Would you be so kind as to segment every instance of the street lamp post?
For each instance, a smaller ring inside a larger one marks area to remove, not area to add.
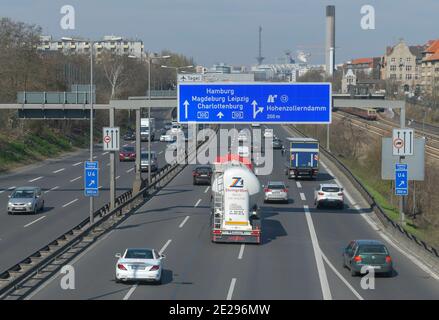
[[[93,41],[90,41],[90,94],[89,98],[90,106],[90,162],[93,161],[93,107]],[[90,195],[90,209],[89,216],[90,224],[93,224],[94,220],[94,197]]]

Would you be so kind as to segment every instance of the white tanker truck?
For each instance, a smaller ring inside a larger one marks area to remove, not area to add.
[[[261,240],[261,223],[259,210],[256,201],[256,196],[261,190],[261,186],[259,180],[253,172],[251,162],[246,158],[228,155],[227,157],[220,158],[214,165],[214,177],[212,185],[212,197],[213,201],[211,227],[212,225],[212,242],[226,242],[255,243],[259,244]]]

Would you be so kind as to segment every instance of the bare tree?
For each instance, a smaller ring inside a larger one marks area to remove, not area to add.
[[[126,83],[128,79],[127,75],[125,71],[127,62],[125,57],[113,54],[109,52],[103,52],[100,57],[99,61],[104,71],[105,76],[108,81],[110,85],[110,100],[115,98],[120,88]]]

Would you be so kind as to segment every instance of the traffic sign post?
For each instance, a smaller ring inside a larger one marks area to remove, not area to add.
[[[86,161],[84,167],[84,192],[85,196],[90,197],[95,197],[99,196],[99,171],[98,162],[96,161]]]
[[[104,127],[103,130],[103,150],[106,151],[119,151],[120,145],[120,132],[119,127]]]
[[[184,123],[192,122],[203,123],[270,123],[325,124],[331,123],[332,96],[330,83],[198,83],[178,83],[178,121]]]
[[[393,129],[392,141],[393,153],[394,156],[412,156],[414,151],[414,129]]]

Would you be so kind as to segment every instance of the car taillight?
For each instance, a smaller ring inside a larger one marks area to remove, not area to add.
[[[193,176],[198,176],[198,173],[194,172],[193,171]]]
[[[118,154],[121,156],[124,156],[124,154],[122,153]]]
[[[385,260],[387,264],[391,263],[392,261],[391,257],[390,256],[386,256]]]
[[[353,260],[355,261],[353,262],[357,262],[357,263],[362,261],[362,260],[361,256],[355,256]]]
[[[213,230],[213,234],[221,234],[221,230]]]
[[[265,187],[264,192],[271,192],[272,190],[268,188],[266,188]]]
[[[159,270],[159,265],[155,265],[151,267],[150,271],[155,271]]]
[[[284,188],[286,189],[283,189],[284,194],[285,193],[288,193],[288,189]]]
[[[323,196],[325,194],[322,192],[318,192],[318,195]]]
[[[118,269],[123,270],[127,270],[125,266],[123,264],[119,264],[117,265]]]
[[[260,234],[260,230],[253,230],[251,233],[251,235],[259,235]]]
[[[341,192],[337,194],[339,195],[337,196],[343,196],[343,193]]]

